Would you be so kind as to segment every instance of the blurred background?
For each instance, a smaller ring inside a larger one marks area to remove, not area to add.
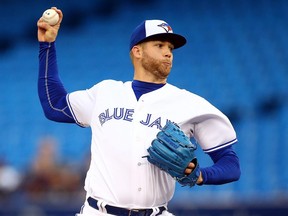
[[[173,27],[174,32],[184,34],[188,41],[187,45],[174,53],[174,63],[169,82],[203,96],[227,115],[232,122],[238,135],[239,142],[235,147],[241,162],[242,174],[241,179],[237,182],[221,186],[206,186],[189,188],[178,186],[170,206],[171,211],[177,215],[213,216],[222,215],[248,216],[269,215],[287,215],[288,207],[288,84],[288,1],[282,0],[117,0],[56,1],[50,0],[33,1],[29,0],[0,0],[0,129],[0,216],[34,216],[64,216],[73,215],[79,211],[85,196],[83,186],[90,155],[90,130],[73,125],[55,123],[45,119],[37,96],[38,47],[36,22],[46,9],[55,6],[63,10],[64,18],[56,44],[60,74],[68,92],[87,88],[104,79],[131,80],[134,72],[129,58],[129,39],[132,31],[143,19],[163,19]],[[212,165],[210,158],[198,148],[197,153],[202,167]]]

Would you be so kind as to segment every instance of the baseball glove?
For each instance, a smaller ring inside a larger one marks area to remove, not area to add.
[[[161,169],[169,174],[177,181],[182,185],[191,187],[195,185],[200,174],[200,170],[199,166],[198,161],[194,153],[196,147],[184,133],[177,124],[169,121],[157,135],[157,138],[153,140],[151,145],[148,149],[149,154],[147,157],[148,161]],[[195,166],[194,170],[188,175],[185,174],[185,170],[190,162],[194,162]]]

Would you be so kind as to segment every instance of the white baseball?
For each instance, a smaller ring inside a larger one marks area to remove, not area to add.
[[[47,9],[46,12],[45,10],[42,16],[42,19],[50,25],[52,26],[58,23],[59,19],[59,15],[58,14],[55,10],[51,9]]]

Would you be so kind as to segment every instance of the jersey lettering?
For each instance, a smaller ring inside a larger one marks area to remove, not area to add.
[[[120,110],[118,115],[118,108],[114,108],[114,112],[113,117],[117,120],[122,119],[124,114],[124,108],[120,108],[119,110]]]
[[[140,123],[147,126],[147,124],[148,126],[151,119],[151,115],[153,114],[147,114],[147,117],[145,121],[141,120]]]
[[[108,121],[113,119],[118,120],[122,120],[120,119],[127,121],[132,122],[133,120],[134,109],[118,108],[114,108],[112,112],[112,114],[110,110],[111,109],[106,109],[104,112],[100,113],[98,117],[100,122],[101,126]],[[148,127],[157,127],[157,129],[162,129],[162,117],[153,118],[152,120],[152,114],[147,113],[146,118],[140,121],[141,124]],[[165,123],[170,120],[167,119],[166,122],[164,119],[163,121],[165,121]]]
[[[148,126],[151,127],[155,126],[159,129],[163,128],[161,126],[161,117],[159,117]]]
[[[125,114],[123,120],[130,121],[130,123],[133,119],[134,109],[126,109]]]

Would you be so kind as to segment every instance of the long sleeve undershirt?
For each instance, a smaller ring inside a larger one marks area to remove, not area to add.
[[[68,123],[75,123],[66,101],[67,92],[64,87],[59,77],[57,64],[55,42],[50,43],[46,42],[40,42],[39,61],[38,90],[39,97],[45,116],[52,121]],[[230,146],[208,153],[214,163],[211,167],[200,168],[203,178],[203,184],[211,184],[218,185],[238,180],[240,176],[240,171],[239,160],[231,145]],[[131,85],[138,100],[141,95],[162,87],[164,84],[152,84],[134,80]]]
[[[75,123],[75,122],[69,109],[67,104],[66,97],[67,93],[59,77],[58,70],[56,54],[55,43],[40,42],[39,61],[38,89],[38,93],[41,104],[45,115],[48,119],[59,122],[71,123]]]

